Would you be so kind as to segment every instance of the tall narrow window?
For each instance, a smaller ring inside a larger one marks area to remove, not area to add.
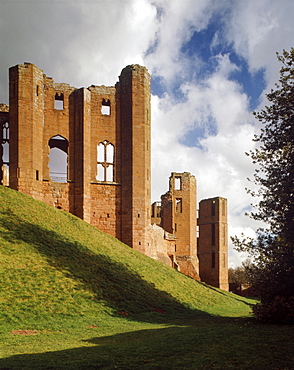
[[[110,115],[110,100],[108,99],[103,99],[102,102],[101,111],[102,115]]]
[[[57,110],[63,110],[64,108],[64,97],[63,93],[56,93],[55,95],[54,108]]]
[[[175,190],[181,190],[181,177],[176,177],[175,180]]]
[[[112,144],[106,140],[104,141],[99,143],[97,147],[97,174],[96,179],[99,181],[109,182],[113,182],[114,180],[114,148],[113,144]]]
[[[215,233],[215,224],[211,224],[211,242],[212,246],[215,246],[215,240],[216,242]]]
[[[211,214],[212,216],[216,216],[215,215],[216,202],[214,201],[212,201],[212,205]]]
[[[50,152],[49,156],[50,160],[49,165],[51,181],[56,182],[67,183],[67,170],[68,162],[67,164],[68,154],[68,140],[61,136],[58,135],[51,138],[48,143],[50,148]]]
[[[180,198],[176,198],[176,212],[178,213],[182,213],[182,199]]]

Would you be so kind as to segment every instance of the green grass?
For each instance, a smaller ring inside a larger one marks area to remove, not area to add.
[[[139,368],[170,369],[226,368],[291,369],[294,362],[293,347],[293,327],[260,325],[251,316],[251,306],[254,302],[195,281],[174,270],[135,251],[70,214],[53,208],[22,194],[0,186],[0,307],[0,369],[34,369],[57,368],[87,369],[92,368],[115,369],[135,369]],[[12,334],[18,330],[35,330],[35,335]]]

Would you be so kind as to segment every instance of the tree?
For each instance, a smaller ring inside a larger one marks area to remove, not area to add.
[[[265,96],[271,104],[259,112],[254,112],[255,116],[263,125],[259,135],[255,135],[254,141],[259,143],[259,147],[248,154],[257,166],[254,176],[254,183],[260,188],[257,192],[246,190],[253,196],[260,197],[255,210],[250,215],[253,219],[265,222],[269,228],[258,229],[256,239],[244,238],[240,240],[236,237],[232,238],[237,250],[249,252],[254,258],[256,268],[251,271],[255,290],[260,298],[260,303],[253,310],[256,317],[261,321],[281,323],[294,323],[294,47],[288,52],[284,50],[282,55],[277,54],[277,58],[282,64],[279,81],[275,89]]]
[[[251,264],[249,259],[248,259],[242,263],[242,265],[235,268],[229,268],[228,271],[228,276],[229,280],[230,288],[234,293],[240,294],[242,291],[242,287],[246,286],[247,288],[251,286],[250,274]]]

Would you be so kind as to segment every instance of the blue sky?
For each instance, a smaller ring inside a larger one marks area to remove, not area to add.
[[[253,137],[261,127],[252,115],[252,111],[261,109],[266,102],[265,96],[278,80],[280,66],[275,54],[293,46],[294,17],[294,0],[95,0],[22,0],[0,0],[0,102],[8,103],[8,67],[25,62],[34,63],[57,82],[64,82],[76,87],[105,84],[111,86],[115,84],[121,71],[126,65],[135,63],[146,65],[152,76],[152,201],[159,200],[161,194],[167,190],[169,173],[186,171],[195,175],[198,182],[198,199],[219,196],[228,197],[229,207],[229,235],[244,233],[254,236],[257,224],[243,214],[253,200],[243,190],[248,186],[247,177],[252,177],[254,169],[250,159],[243,154],[254,148]],[[230,244],[230,265],[238,265],[247,256],[236,253]]]

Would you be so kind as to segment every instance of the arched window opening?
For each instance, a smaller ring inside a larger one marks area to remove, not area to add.
[[[51,180],[54,182],[66,183],[67,181],[68,154],[68,140],[61,136],[58,135],[51,138],[48,143],[50,150],[49,156],[50,160],[49,165],[49,171]]]
[[[64,108],[64,97],[63,93],[56,93],[55,95],[54,108],[57,110],[63,110]]]
[[[113,144],[112,144],[106,140],[104,141],[99,143],[97,147],[97,174],[96,179],[99,181],[109,182],[113,182],[114,180],[114,148]]]
[[[102,104],[101,111],[102,115],[110,115],[110,100],[108,99],[104,99],[102,100]]]
[[[101,142],[98,146],[98,154],[97,161],[100,162],[105,162],[105,145]]]
[[[111,144],[109,142],[107,146],[106,144],[106,162],[109,163],[113,164],[114,160],[114,146]]]

